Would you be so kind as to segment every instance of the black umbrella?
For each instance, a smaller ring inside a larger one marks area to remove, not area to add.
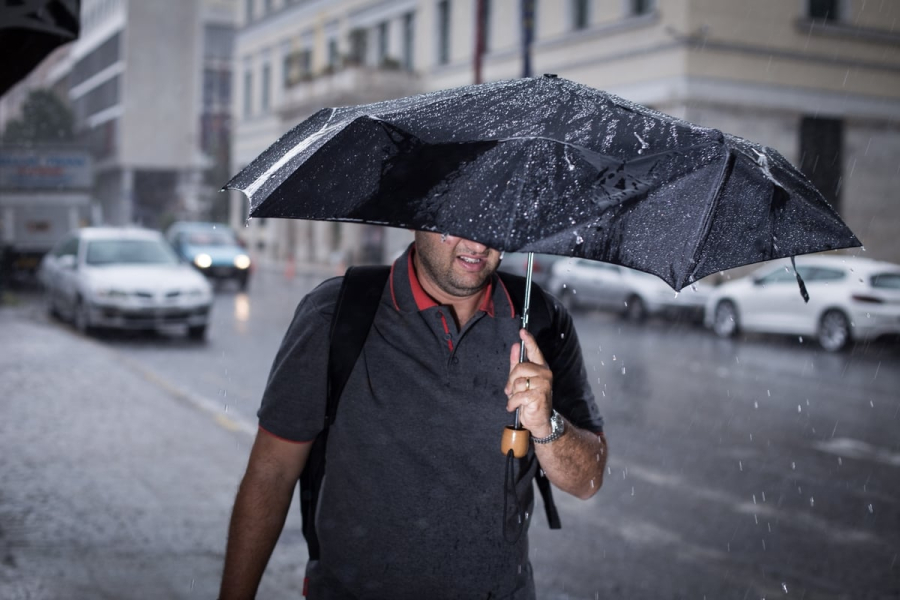
[[[80,28],[79,22],[80,0],[0,0],[0,56],[4,56],[0,76],[0,96],[25,76],[47,56],[56,47],[74,40],[78,37]]]
[[[250,217],[279,217],[368,223],[446,233],[477,241],[499,250],[583,257],[618,264],[657,275],[677,290],[709,274],[756,262],[861,244],[812,184],[776,151],[714,129],[701,127],[583,85],[550,75],[462,87],[361,106],[322,109],[275,142],[224,187],[243,191],[250,198]],[[522,323],[527,325],[527,300]]]
[[[283,136],[228,183],[225,188],[241,190],[250,198],[251,216],[360,222],[447,233],[474,240],[499,250],[576,256],[619,264],[657,275],[677,290],[709,274],[756,262],[861,244],[813,185],[777,151],[713,129],[700,127],[583,85],[551,75],[463,87],[367,105],[321,110]]]

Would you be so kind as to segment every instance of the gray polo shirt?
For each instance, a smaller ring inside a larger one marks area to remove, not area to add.
[[[321,551],[320,562],[308,569],[310,599],[335,598],[534,598],[526,532],[533,509],[532,480],[538,467],[532,449],[525,458],[513,461],[518,501],[527,508],[527,521],[520,527],[513,497],[504,493],[507,459],[499,450],[503,428],[513,422],[503,390],[508,376],[510,346],[518,341],[519,321],[503,283],[495,275],[476,315],[459,331],[447,307],[436,305],[418,286],[409,250],[394,264],[369,336],[347,384],[329,434],[326,471],[316,523]],[[259,413],[261,429],[290,441],[313,441],[324,423],[329,328],[340,285],[338,278],[325,282],[301,301],[274,363]],[[553,362],[555,408],[578,427],[598,432],[603,428],[586,376],[578,341],[568,315],[556,305],[561,337]],[[512,543],[505,539],[521,529],[522,535]],[[504,502],[508,502],[506,532],[504,536]]]

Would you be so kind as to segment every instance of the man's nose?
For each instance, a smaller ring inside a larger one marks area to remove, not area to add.
[[[465,249],[475,254],[486,254],[489,249],[486,245],[473,241],[469,240],[465,240]]]

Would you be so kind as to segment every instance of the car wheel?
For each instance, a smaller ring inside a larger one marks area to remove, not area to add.
[[[207,327],[205,324],[200,326],[190,326],[188,329],[188,337],[193,340],[197,340],[200,341],[205,339],[206,331]]]
[[[841,310],[829,310],[822,317],[820,321],[818,336],[818,340],[823,349],[830,352],[836,352],[845,348],[850,341],[850,332],[851,326],[848,318]]]
[[[51,290],[47,289],[45,292],[44,301],[45,299],[45,307],[48,315],[53,318],[60,319],[60,313],[57,304],[56,296]]]
[[[248,274],[243,276],[238,279],[239,290],[242,292],[246,292],[248,288],[249,282],[249,278]]]
[[[79,298],[76,303],[74,311],[74,325],[77,330],[83,334],[90,335],[94,333],[94,329],[90,323],[90,317],[89,308],[86,302]]]
[[[739,329],[739,323],[737,310],[732,301],[724,300],[717,304],[714,312],[713,331],[720,337],[727,338],[735,336]]]
[[[643,322],[647,317],[647,310],[644,301],[638,296],[632,296],[627,299],[625,309],[623,313],[624,318],[628,321],[637,323]]]

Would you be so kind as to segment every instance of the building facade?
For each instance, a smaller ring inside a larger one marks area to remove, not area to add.
[[[775,148],[803,169],[865,243],[867,256],[900,262],[900,206],[895,189],[900,181],[896,157],[900,155],[900,33],[895,32],[900,3],[857,0],[765,0],[750,3],[739,0],[534,0],[530,62],[532,74],[554,73],[705,126],[715,127]],[[238,171],[289,128],[322,107],[368,102],[473,83],[477,70],[484,81],[520,77],[524,72],[522,0],[241,0],[235,58],[233,171]],[[262,257],[320,262],[338,259],[357,262],[389,259],[409,237],[408,233],[357,226],[275,220],[252,220],[244,231]],[[232,225],[246,226],[247,203],[241,194],[231,195]],[[480,63],[475,62],[478,5],[482,14],[483,52]]]
[[[95,196],[103,223],[118,225],[135,223],[153,227],[162,226],[173,219],[208,217],[213,205],[217,190],[230,167],[231,93],[236,0],[180,0],[176,2],[149,2],[142,0],[83,0],[81,4],[81,33],[79,39],[62,49],[48,67],[42,66],[10,96],[9,107],[31,87],[50,87],[68,99],[74,115],[77,137],[92,151],[95,167]],[[219,210],[224,220],[228,210]]]

